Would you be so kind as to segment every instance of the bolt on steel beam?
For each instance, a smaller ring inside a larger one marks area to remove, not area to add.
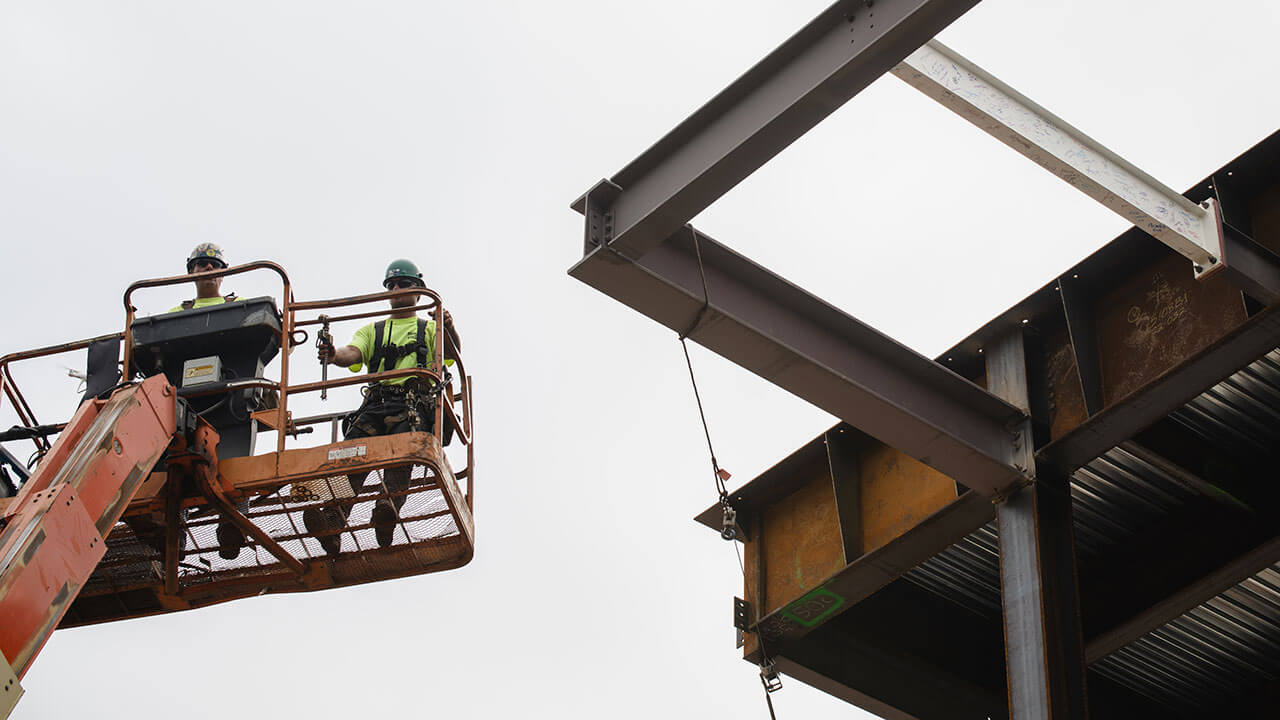
[[[1200,206],[1165,185],[936,40],[931,40],[890,71],[896,76],[1129,221],[1193,262],[1196,277],[1202,277],[1223,268],[1223,233],[1220,215],[1213,199]]]

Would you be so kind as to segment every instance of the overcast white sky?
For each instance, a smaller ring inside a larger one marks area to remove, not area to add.
[[[476,387],[478,555],[464,570],[333,591],[257,598],[186,613],[56,633],[24,681],[27,692],[13,718],[443,717],[767,717],[757,677],[734,649],[730,599],[742,586],[733,550],[690,518],[715,500],[706,451],[675,335],[564,275],[581,251],[581,223],[568,202],[634,157],[829,4],[824,0],[701,0],[494,2],[76,2],[16,0],[0,4],[0,226],[4,353],[120,330],[122,292],[131,280],[181,273],[186,252],[201,240],[222,243],[232,262],[271,258],[287,267],[302,300],[375,291],[388,259],[414,257],[458,320]],[[883,78],[694,221],[704,231],[927,355],[939,352],[1124,230],[1120,220],[891,76]],[[939,39],[1180,191],[1277,129],[1280,11],[1272,1],[985,0]],[[719,460],[743,483],[830,425],[834,419],[697,347],[694,358]],[[774,699],[780,719],[862,717],[850,706],[791,680]],[[75,383],[56,367],[19,374],[46,422],[71,411]],[[187,293],[169,290],[139,298],[159,312]],[[228,286],[247,296],[259,287],[248,279]]]

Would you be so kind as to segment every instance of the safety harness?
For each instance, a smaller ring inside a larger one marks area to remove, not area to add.
[[[350,436],[352,427],[365,419],[366,424],[373,423],[375,419],[384,423],[402,414],[414,430],[430,426],[439,393],[443,387],[440,383],[431,383],[431,387],[425,390],[419,387],[415,377],[408,382],[398,385],[390,385],[374,382],[366,387],[364,401],[358,409],[343,419],[343,434]],[[374,323],[374,346],[368,365],[370,374],[386,369],[394,369],[400,360],[408,355],[417,354],[417,368],[426,368],[434,349],[427,344],[426,320],[418,317],[416,336],[413,341],[402,345],[384,343],[384,338],[389,339],[386,319]],[[382,433],[365,431],[368,435]]]
[[[186,300],[181,303],[181,308],[184,310],[190,310],[195,308],[195,299],[190,300]],[[223,296],[224,302],[231,302],[235,301],[237,296],[233,293],[226,294],[228,295]]]
[[[427,319],[417,318],[417,329],[415,341],[402,345],[397,345],[383,342],[387,320],[378,321],[374,325],[375,336],[373,352],[368,364],[370,374],[382,371],[384,364],[387,370],[394,369],[400,360],[408,355],[417,353],[417,368],[426,368],[433,351],[426,341],[426,333]]]

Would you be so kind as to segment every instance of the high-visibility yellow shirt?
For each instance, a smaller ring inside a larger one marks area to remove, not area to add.
[[[216,297],[202,298],[195,298],[191,309],[198,309],[227,302],[226,298],[221,295]],[[186,309],[180,305],[170,309],[168,312],[177,312]]]
[[[418,317],[387,319],[383,337],[383,347],[390,345],[399,346],[416,343]],[[361,360],[348,367],[351,372],[360,372],[364,365],[372,359],[376,334],[374,323],[357,329],[350,343],[361,352]],[[424,341],[429,349],[427,360],[428,367],[433,367],[436,330],[435,320],[427,319],[424,331]],[[417,367],[417,352],[402,356],[393,367],[388,367],[390,358],[385,356],[379,371]],[[405,383],[409,377],[400,377],[379,381],[384,385],[397,385]],[[453,365],[452,359],[445,359],[445,365]]]

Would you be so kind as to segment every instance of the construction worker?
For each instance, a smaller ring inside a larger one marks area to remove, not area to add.
[[[195,299],[184,301],[181,305],[171,308],[170,312],[197,309],[236,300],[235,293],[224,295],[220,294],[221,276],[211,278],[202,278],[195,281],[197,292]],[[189,255],[186,264],[188,275],[228,267],[221,248],[216,243],[199,243]]]
[[[233,293],[225,295],[220,294],[221,276],[211,278],[200,278],[194,281],[197,290],[196,297],[170,309],[170,312],[197,309],[234,301],[237,296]],[[206,242],[196,245],[185,262],[188,275],[228,268],[221,246],[213,243]],[[216,536],[219,546],[219,555],[224,559],[231,560],[237,558],[246,544],[246,536],[238,526],[226,520],[220,520],[216,528]],[[242,514],[248,511],[247,501],[241,501],[237,506]]]
[[[367,325],[357,330],[349,344],[342,347],[320,346],[318,353],[319,362],[348,367],[354,373],[367,365],[370,373],[398,369],[435,367],[435,320],[418,317],[413,309],[419,297],[407,294],[390,298],[391,312],[388,319]],[[399,377],[375,382],[367,387],[364,403],[344,422],[344,436],[348,439],[413,431],[432,432],[436,396],[441,389],[429,381],[414,377]],[[393,497],[378,500],[370,516],[379,547],[390,547],[410,480],[410,466],[402,466],[383,470],[384,489]],[[418,287],[425,288],[421,273],[414,263],[406,259],[398,259],[388,264],[382,285],[389,290]],[[334,531],[344,526],[350,507],[336,508],[313,508],[304,512],[303,521],[309,531]],[[337,533],[317,537],[325,551],[335,555],[340,552],[341,538]],[[362,491],[367,477],[367,473],[348,477],[354,496]],[[458,337],[449,311],[443,313],[444,328],[458,347]],[[445,364],[452,364],[453,359],[446,357]]]

